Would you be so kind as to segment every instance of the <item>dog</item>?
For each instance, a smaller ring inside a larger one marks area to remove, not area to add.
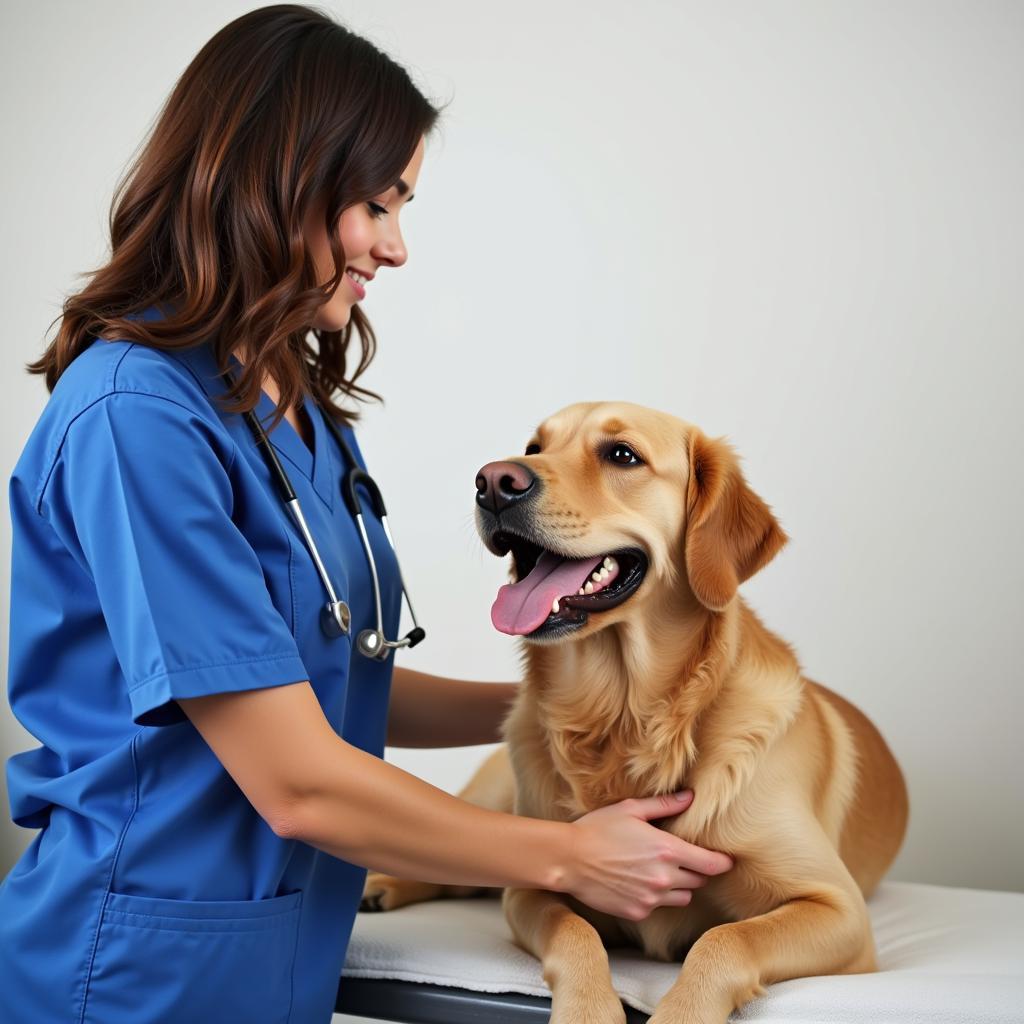
[[[735,867],[694,889],[689,906],[656,908],[640,921],[614,918],[561,893],[505,889],[503,907],[516,943],[540,959],[552,994],[552,1022],[619,1024],[626,1019],[610,978],[605,946],[636,945],[649,957],[682,964],[678,978],[651,1016],[652,1024],[720,1024],[771,983],[802,976],[871,972],[878,968],[866,902],[901,847],[910,808],[899,764],[870,720],[845,699],[804,676],[794,650],[765,626],[736,589],[772,559],[789,540],[769,507],[747,484],[733,446],[673,416],[626,402],[573,404],[543,421],[520,456],[486,464],[477,475],[476,524],[484,545],[497,556],[511,554],[510,583],[502,587],[491,611],[495,627],[523,639],[524,679],[503,727],[504,741],[459,795],[486,808],[566,822],[611,802],[693,789],[693,804],[659,826],[694,844],[731,855]],[[429,898],[468,895],[478,890],[400,880],[373,873],[367,877],[363,908],[386,909]]]

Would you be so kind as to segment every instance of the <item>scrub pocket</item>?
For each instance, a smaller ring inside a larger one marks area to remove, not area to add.
[[[287,1024],[292,1000],[292,981],[302,894],[298,891],[262,901],[191,901],[109,893],[102,916],[97,946],[86,993],[83,1024],[170,1024],[180,1022],[222,1022],[226,1024]]]

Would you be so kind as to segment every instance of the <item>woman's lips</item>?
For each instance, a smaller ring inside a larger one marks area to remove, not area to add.
[[[344,275],[354,290],[359,300],[365,298],[365,289],[359,282],[346,271]]]

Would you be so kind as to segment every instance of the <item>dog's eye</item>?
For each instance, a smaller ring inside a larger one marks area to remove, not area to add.
[[[536,443],[532,443],[527,446],[524,454],[528,456],[531,455],[540,453],[540,445]]]
[[[611,461],[619,465],[638,465],[642,464],[642,459],[634,452],[630,446],[620,442],[616,442],[607,449],[607,458]]]

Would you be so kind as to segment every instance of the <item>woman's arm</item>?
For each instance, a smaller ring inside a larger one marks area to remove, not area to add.
[[[555,888],[571,859],[569,827],[560,823],[536,821],[475,807],[340,739],[327,721],[308,681],[283,686],[177,700],[255,808],[278,836],[302,840],[345,860],[401,876],[431,881],[490,886],[512,885]]]
[[[570,823],[520,817],[473,806],[342,740],[330,725],[308,681],[272,687],[177,700],[180,706],[258,813],[281,838],[301,840],[342,859],[405,878],[464,885],[529,887],[569,893],[599,910],[640,921],[657,905],[684,905],[706,874],[726,871],[732,863],[725,855],[700,849],[647,822],[680,813],[688,803],[667,795],[604,806]]]
[[[388,746],[429,748],[473,745],[500,741],[499,727],[518,691],[518,683],[489,683],[458,680],[428,674],[395,665],[393,672],[387,738]]]

